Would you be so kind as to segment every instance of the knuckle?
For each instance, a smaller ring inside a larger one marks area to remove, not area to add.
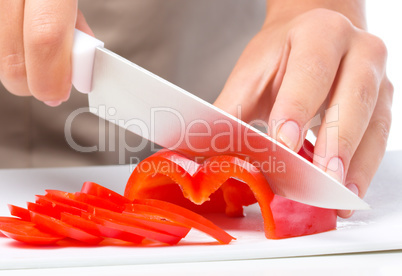
[[[351,22],[347,17],[340,13],[335,11],[323,8],[317,8],[312,10],[312,15],[318,17],[322,23],[321,28],[327,32],[325,33],[337,35],[340,34],[344,34],[352,30],[353,26]],[[314,21],[316,28],[316,20],[315,23]]]
[[[326,58],[324,58],[317,54],[313,58],[309,59],[303,59],[302,61],[298,62],[297,67],[298,72],[302,75],[303,79],[307,77],[307,79],[311,81],[311,83],[324,83],[328,82],[331,76],[330,71],[331,71],[331,67],[328,63]]]
[[[376,57],[380,57],[385,60],[388,55],[388,51],[386,46],[383,40],[380,38],[372,34],[368,33],[366,33],[365,43],[367,43],[367,45],[370,45],[370,48],[373,56]]]
[[[351,135],[340,135],[338,138],[338,142],[340,154],[341,152],[343,157],[344,155],[348,161],[351,157],[352,157],[355,150],[355,144],[352,138],[351,139]]]
[[[362,111],[367,111],[371,113],[375,106],[376,105],[378,92],[371,84],[367,83],[361,83],[356,85],[354,89],[352,91],[353,97],[362,109]],[[367,74],[373,77],[369,78],[372,79],[375,77],[373,73],[368,72]]]
[[[356,172],[350,180],[349,178],[349,182],[355,183],[360,187],[368,187],[368,186],[372,179],[374,175],[375,169],[374,171],[370,163],[371,160],[362,160],[360,164],[356,165]]]
[[[327,25],[334,34],[339,34],[344,35],[344,34],[349,32],[353,29],[352,26],[353,26],[349,19],[342,14],[338,12],[335,12],[331,11],[328,15],[326,23]]]
[[[303,103],[298,100],[294,99],[292,101],[287,103],[287,108],[292,111],[293,114],[296,114],[297,117],[299,122],[306,122],[310,119],[311,115],[308,108],[307,108],[306,104]]]
[[[62,42],[65,36],[66,32],[64,27],[51,15],[44,13],[42,13],[32,20],[29,34],[27,34],[28,38],[27,44],[28,43],[33,46],[48,46],[50,47],[58,44]]]
[[[391,81],[387,78],[385,78],[382,83],[381,85],[381,89],[384,94],[388,97],[388,101],[390,104],[390,105],[392,104],[392,100],[394,92],[394,87]]]
[[[389,110],[385,112],[384,111],[381,117],[375,119],[370,122],[369,126],[372,130],[374,134],[375,132],[378,136],[379,142],[380,142],[384,145],[386,145],[388,139],[391,126],[392,118],[392,114],[390,110]]]
[[[13,82],[18,82],[26,79],[26,75],[25,60],[23,54],[10,54],[3,57],[2,56],[1,63],[1,75],[2,79]]]

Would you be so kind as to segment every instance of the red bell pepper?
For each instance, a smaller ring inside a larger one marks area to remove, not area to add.
[[[0,217],[0,234],[22,242],[38,245],[52,244],[66,238],[74,239],[92,245],[102,242],[102,245],[114,243],[116,239],[140,245],[141,244],[147,245],[155,241],[171,245],[177,244],[192,228],[196,228],[215,238],[221,243],[227,244],[234,238],[208,220],[193,212],[170,203],[154,202],[149,206],[152,210],[143,210],[149,202],[143,202],[139,205],[133,204],[131,200],[107,188],[92,182],[85,182],[80,192],[72,193],[54,190],[47,190],[45,195],[35,195],[35,203],[27,202],[27,209],[13,205],[9,205],[10,214],[16,217]],[[133,205],[141,207],[133,209]]]
[[[162,150],[149,157],[138,164],[129,178],[124,195],[131,200],[138,199],[159,199],[176,203],[187,207],[201,205],[207,202],[211,207],[203,209],[225,210],[226,214],[230,216],[243,216],[243,207],[258,202],[263,217],[265,233],[267,238],[277,239],[312,234],[330,230],[336,228],[336,210],[324,209],[303,204],[274,195],[266,179],[259,169],[252,164],[238,157],[225,155],[210,157],[201,164],[195,162],[178,153],[166,150]],[[307,140],[299,153],[311,162],[314,148]]]
[[[165,219],[180,223],[189,227],[193,227],[209,235],[217,240],[223,244],[227,244],[235,238],[233,237],[207,219],[200,215],[182,207],[165,201],[161,201],[153,199],[136,199],[133,204],[127,204],[126,209],[122,214],[129,215],[133,213],[142,214],[152,214],[160,216]]]
[[[0,231],[6,236],[15,240],[29,244],[34,245],[46,245],[53,244],[60,240],[64,238],[64,236],[56,235],[58,234],[53,234],[39,230],[34,223],[22,220],[19,220],[15,218],[8,218],[0,217]],[[4,221],[7,219],[7,222]]]

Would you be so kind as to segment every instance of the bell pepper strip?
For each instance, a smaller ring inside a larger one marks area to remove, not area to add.
[[[52,199],[42,195],[36,195],[35,198],[35,202],[40,205],[43,206],[49,210],[53,210],[51,211],[58,214],[58,216],[56,217],[60,218],[60,214],[64,212],[65,212],[76,215],[81,215],[82,210],[72,206],[53,200]]]
[[[155,241],[157,241],[171,245],[177,244],[181,239],[181,237],[176,236],[163,233],[141,227],[136,225],[126,223],[119,221],[114,220],[106,217],[98,216],[95,214],[90,214],[87,218],[105,227],[114,229],[140,236]]]
[[[81,218],[93,223],[97,225],[95,226],[99,229],[100,233],[100,236],[107,238],[119,239],[120,240],[133,243],[136,244],[141,244],[141,243],[145,238],[142,236],[122,230],[112,226],[108,225],[104,225],[104,221],[98,218],[95,218],[92,214],[87,212],[83,212],[81,216]]]
[[[199,215],[171,203],[155,202],[151,206],[147,206],[148,202],[144,202],[133,204],[131,200],[93,182],[86,182],[80,192],[71,193],[55,190],[46,190],[46,195],[35,195],[35,203],[27,201],[27,209],[13,205],[9,205],[10,212],[14,217],[0,217],[0,228],[7,236],[23,242],[35,244],[52,244],[64,238],[74,239],[92,245],[98,244],[106,238],[117,239],[137,244],[141,244],[145,238],[148,245],[151,241],[170,245],[174,245],[184,238],[193,226],[199,230],[205,231],[222,243],[229,243],[233,238],[224,231]],[[137,211],[126,207],[135,205],[140,206]],[[144,207],[155,208],[143,212]],[[223,200],[222,193],[219,198]],[[103,244],[108,244],[108,239]],[[205,228],[201,225],[205,223]],[[121,212],[126,209],[125,213]]]
[[[195,162],[178,153],[166,150],[162,150],[140,162],[132,173],[127,183],[124,195],[135,202],[141,199],[161,199],[165,201],[171,201],[167,187],[178,186],[182,192],[181,196],[198,205],[208,201],[211,195],[218,191],[222,192],[223,196],[219,205],[226,204],[226,214],[230,216],[241,216],[243,212],[243,207],[258,202],[263,217],[265,234],[267,238],[276,239],[313,234],[334,229],[336,225],[336,210],[323,209],[306,205],[286,199],[282,199],[274,194],[261,171],[251,163],[240,157],[226,155],[210,157],[201,164]],[[300,154],[311,162],[314,146],[306,140]],[[172,201],[176,201],[177,196],[175,192]],[[287,223],[283,223],[285,217],[289,217]],[[162,189],[163,193],[157,190]]]
[[[56,210],[47,208],[47,207],[36,203],[28,202],[27,203],[27,208],[30,212],[31,222],[32,220],[32,216],[31,211],[33,212],[42,214],[56,219],[60,219],[60,212],[59,212]]]
[[[80,229],[92,235],[100,237],[103,236],[98,226],[95,222],[89,220],[82,217],[81,218],[81,214],[79,215],[80,216],[71,214],[72,213],[62,212],[60,218],[61,216],[60,220],[70,225]]]
[[[17,224],[21,222],[23,223],[27,221],[22,220],[21,218],[11,217],[0,217],[0,225],[9,224]]]
[[[29,210],[26,209],[21,207],[9,204],[8,205],[9,211],[11,215],[19,218],[25,221],[30,221],[30,214]]]
[[[74,195],[74,199],[79,202],[85,203],[89,205],[89,206],[93,206],[113,211],[118,212],[122,212],[124,208],[124,205],[119,205],[114,203],[110,201],[97,196],[92,195],[80,192],[76,192]]]
[[[147,229],[158,232],[183,238],[187,235],[191,228],[190,227],[181,225],[177,223],[172,222],[158,216],[145,215],[141,215],[137,213],[119,213],[104,209],[94,207],[88,211],[93,215],[102,218],[108,219],[130,225]]]
[[[43,231],[53,234],[59,235],[67,237],[89,244],[97,244],[103,240],[102,238],[92,235],[78,228],[72,226],[62,221],[50,216],[37,212],[31,211],[31,222],[35,223],[36,227]]]
[[[64,236],[57,235],[42,231],[37,228],[34,223],[29,222],[21,220],[15,221],[8,223],[2,223],[0,218],[0,232],[6,236],[12,239],[25,243],[33,245],[48,245],[53,244],[60,240],[64,238]]]
[[[76,208],[86,211],[88,210],[89,205],[86,203],[75,200],[75,194],[57,190],[46,190],[46,197],[58,202],[63,203]]]
[[[16,225],[21,223],[30,222],[28,221],[22,220],[21,218],[17,217],[0,217],[0,230],[3,225]],[[0,232],[0,237],[6,237],[1,231]],[[25,208],[17,207],[23,209]],[[17,206],[12,205],[15,207]],[[28,209],[27,211],[29,212]]]
[[[100,185],[96,183],[87,181],[88,182],[84,182],[83,187],[82,185],[81,193],[87,194],[99,197],[112,202],[116,204],[121,206],[128,203],[132,202],[127,198],[114,191]]]
[[[169,220],[189,226],[199,230],[209,235],[214,238],[218,241],[223,244],[227,244],[235,238],[233,237],[223,230],[204,217],[196,213],[177,205],[168,202],[152,199],[136,199],[133,204],[128,204],[122,214],[138,213],[149,214],[157,214]]]

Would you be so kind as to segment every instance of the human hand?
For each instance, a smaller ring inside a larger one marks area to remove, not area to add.
[[[56,106],[69,98],[71,87],[71,52],[75,27],[89,34],[93,35],[82,14],[77,7],[77,0],[39,0],[0,0],[0,80],[8,91],[19,96],[33,96],[51,106]]]
[[[326,9],[313,9],[299,13],[289,12],[281,17],[272,18],[268,17],[261,30],[252,40],[243,52],[227,82],[215,105],[236,116],[238,106],[241,106],[241,119],[247,122],[258,119],[268,120],[269,135],[281,142],[296,152],[299,150],[314,117],[320,115],[322,123],[315,131],[317,138],[314,153],[314,163],[361,197],[364,196],[384,154],[391,122],[391,108],[393,88],[385,73],[387,53],[385,45],[380,39],[357,27],[345,16],[338,12]],[[338,215],[345,218],[352,215],[352,211],[340,211]]]

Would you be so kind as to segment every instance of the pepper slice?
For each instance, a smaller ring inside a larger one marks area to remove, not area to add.
[[[171,203],[153,199],[136,199],[133,204],[128,204],[123,214],[137,213],[150,214],[157,214],[169,220],[177,222],[199,230],[209,235],[217,240],[223,244],[227,244],[235,238],[202,216],[182,207],[176,205]]]
[[[64,203],[59,202],[48,197],[41,195],[36,195],[35,198],[36,198],[35,202],[40,205],[53,212],[57,214],[57,218],[60,218],[60,214],[64,212],[65,212],[76,215],[81,215],[82,210]]]
[[[58,210],[50,209],[40,204],[29,202],[27,202],[27,208],[30,212],[31,220],[32,222],[32,214],[31,212],[39,213],[53,218],[58,219],[60,218],[60,212],[56,211]]]
[[[32,211],[31,212],[31,221],[36,224],[37,227],[42,230],[52,234],[65,236],[80,241],[90,244],[97,244],[104,239],[93,235],[92,235],[78,228],[72,226],[60,220],[50,216]]]
[[[9,205],[10,212],[14,217],[0,217],[0,229],[10,237],[20,241],[35,244],[51,244],[63,238],[70,238],[90,244],[97,244],[105,238],[112,238],[139,244],[146,238],[150,241],[156,241],[171,245],[177,244],[190,231],[192,226],[167,218],[159,212],[138,212],[122,213],[131,200],[100,185],[92,182],[85,182],[80,192],[72,193],[55,190],[46,190],[46,195],[35,195],[35,203],[27,201],[27,209],[13,205]],[[171,208],[170,212],[174,215],[175,211],[185,213],[181,207],[170,204],[165,208]],[[217,230],[227,234],[222,230],[217,228]],[[107,239],[104,244],[108,244]]]
[[[95,215],[87,213],[86,215],[84,212],[85,217],[90,220],[98,224],[107,228],[112,229],[116,231],[122,231],[122,233],[127,233],[135,235],[153,240],[158,241],[171,245],[177,244],[181,239],[181,237],[175,236],[169,234],[163,233],[153,230],[144,228],[141,226],[136,225],[114,220],[109,218]]]
[[[64,236],[47,233],[40,230],[36,227],[34,223],[29,222],[17,219],[9,218],[7,219],[13,219],[6,223],[2,223],[3,219],[0,219],[0,231],[6,236],[12,239],[25,243],[33,245],[48,245],[53,244],[60,240],[64,238]]]
[[[103,236],[98,226],[95,222],[91,221],[80,216],[74,215],[70,213],[63,212],[62,214],[61,212],[61,216],[60,220],[70,225],[80,229],[92,235],[100,237]]]
[[[80,192],[76,192],[74,195],[74,199],[79,202],[81,202],[90,205],[88,206],[93,206],[113,211],[118,212],[122,212],[124,208],[124,205],[119,205],[106,199],[96,196]]]
[[[66,204],[73,207],[80,209],[84,211],[87,211],[89,205],[83,202],[82,202],[75,200],[75,194],[57,190],[46,190],[46,194],[45,196],[55,201]]]
[[[129,199],[112,190],[109,189],[98,184],[93,182],[88,181],[83,183],[83,185],[81,189],[81,193],[87,194],[99,197],[105,199],[114,203],[120,206],[131,202]]]
[[[140,244],[144,239],[144,237],[137,234],[133,233],[114,227],[110,225],[105,225],[103,220],[99,218],[95,218],[92,214],[87,212],[83,212],[81,216],[83,217],[81,218],[90,222],[94,223],[99,230],[100,232],[100,236],[104,237],[117,239],[137,244]],[[78,222],[78,218],[74,218],[77,222]],[[91,227],[93,226],[88,226]]]
[[[11,215],[17,217],[18,217],[25,221],[30,221],[30,214],[29,210],[26,209],[21,207],[9,204],[8,203],[8,207]]]
[[[159,232],[165,234],[172,235],[183,238],[187,235],[191,228],[190,226],[186,226],[167,220],[159,214],[149,215],[143,214],[137,213],[139,212],[125,213],[123,214],[104,209],[100,209],[95,207],[88,211],[94,216],[111,220],[134,226]]]
[[[21,218],[9,217],[0,217],[0,225],[11,224],[18,224],[22,222],[23,224],[24,222],[24,220],[20,219]]]

